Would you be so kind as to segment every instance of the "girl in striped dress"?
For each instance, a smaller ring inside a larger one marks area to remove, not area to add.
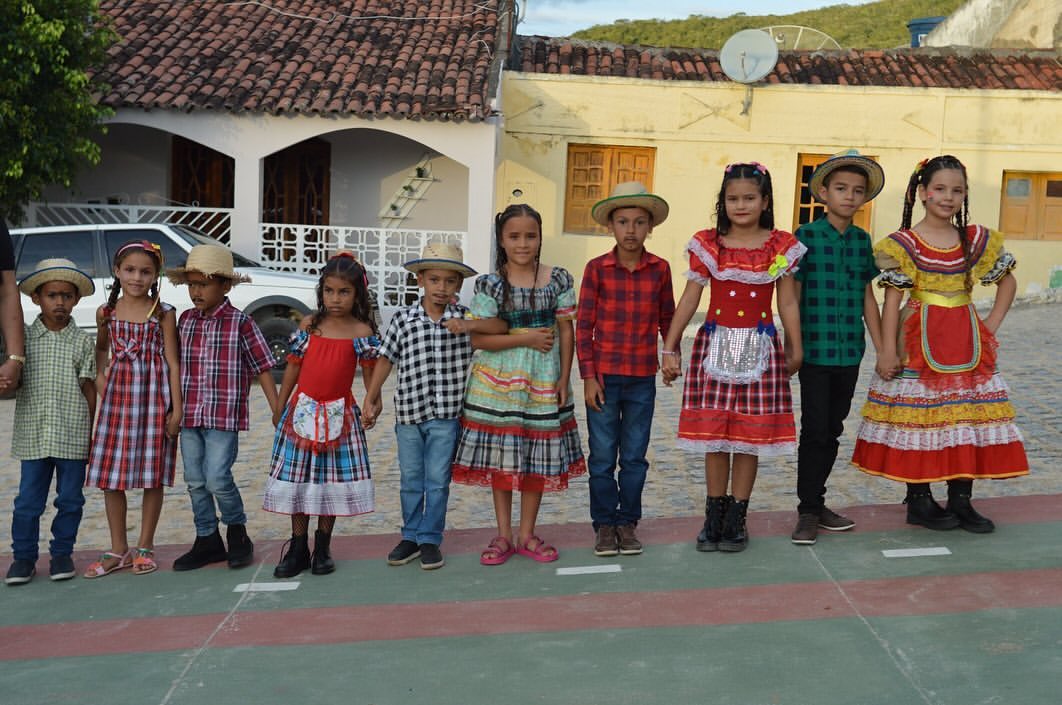
[[[576,299],[572,275],[562,268],[540,265],[541,216],[526,204],[513,205],[495,217],[497,272],[477,278],[470,317],[482,319],[500,317],[510,325],[507,335],[472,334],[472,342],[479,351],[470,371],[461,423],[461,433],[452,470],[454,482],[492,487],[498,534],[481,554],[482,565],[500,565],[517,552],[541,563],[557,560],[558,550],[535,535],[535,526],[543,492],[565,490],[570,478],[586,472],[576,421],[569,378],[574,354],[574,326]],[[519,530],[514,542],[511,517],[513,490],[521,492]]]
[[[365,268],[349,253],[339,253],[324,265],[317,288],[317,311],[305,317],[293,339],[279,394],[279,406],[273,417],[276,430],[269,477],[265,492],[263,509],[291,516],[292,537],[273,574],[278,578],[295,577],[308,567],[316,575],[332,573],[336,567],[330,553],[330,541],[336,518],[374,511],[374,490],[361,414],[352,394],[352,384],[360,365],[366,389],[379,345]],[[309,515],[318,516],[313,553],[308,548]]]
[[[182,411],[177,333],[174,308],[160,301],[158,284],[163,265],[161,249],[148,241],[133,241],[124,244],[114,253],[114,278],[108,302],[97,311],[97,385],[102,397],[85,486],[103,488],[106,514],[111,536],[111,548],[87,568],[84,578],[97,578],[130,566],[137,576],[157,571],[154,555],[154,536],[161,513],[164,487],[173,485],[176,449]],[[144,489],[140,534],[134,551],[129,550],[126,519],[128,489]]]

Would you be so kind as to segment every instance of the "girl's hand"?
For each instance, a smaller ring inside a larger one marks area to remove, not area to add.
[[[537,328],[524,333],[525,346],[544,353],[550,352],[554,344],[554,333],[553,328]]]
[[[182,415],[179,411],[170,411],[166,417],[166,434],[169,438],[174,439],[179,435]]]
[[[370,429],[374,427],[382,408],[382,403],[378,396],[373,398],[364,400],[362,415],[363,428]]]
[[[666,386],[670,386],[674,380],[681,375],[681,354],[663,354],[661,364],[662,378]]]
[[[470,332],[470,327],[469,322],[464,319],[458,318],[449,318],[442,325],[450,332],[454,334],[466,334]]]
[[[562,408],[568,405],[569,399],[569,392],[567,383],[562,382],[557,385],[556,391],[558,399],[558,406]]]
[[[883,380],[892,380],[900,370],[902,366],[896,353],[885,352],[878,355],[875,366],[875,371]]]
[[[275,428],[279,426],[280,421],[283,410],[282,406],[281,408],[274,409],[272,416],[272,422]]]
[[[990,315],[983,319],[983,323],[986,329],[991,333],[995,335],[1001,323],[1001,320]]]

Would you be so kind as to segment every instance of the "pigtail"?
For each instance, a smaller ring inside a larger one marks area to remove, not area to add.
[[[121,287],[119,279],[116,275],[110,287],[110,291],[107,302],[107,308],[113,312],[121,292]]]

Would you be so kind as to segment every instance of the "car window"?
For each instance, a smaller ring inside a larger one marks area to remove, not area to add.
[[[188,253],[182,249],[165,234],[156,229],[133,230],[108,231],[105,236],[105,244],[109,263],[113,261],[115,252],[124,244],[132,240],[146,240],[158,244],[162,250],[165,268],[184,266]]]
[[[93,231],[64,231],[54,232],[25,233],[22,246],[18,253],[18,258],[16,276],[18,280],[34,271],[37,263],[43,259],[54,258],[65,258],[74,262],[77,267],[91,277],[97,277],[95,258],[95,239]]]

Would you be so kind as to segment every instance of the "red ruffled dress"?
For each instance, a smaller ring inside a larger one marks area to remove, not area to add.
[[[701,452],[718,452],[768,456],[794,453],[797,447],[790,386],[782,346],[774,325],[772,302],[776,280],[794,272],[806,249],[790,232],[774,230],[762,248],[726,248],[719,240],[717,232],[713,229],[697,232],[687,247],[691,265],[686,277],[711,289],[705,323],[697,332],[685,381],[678,434],[680,447]]]

